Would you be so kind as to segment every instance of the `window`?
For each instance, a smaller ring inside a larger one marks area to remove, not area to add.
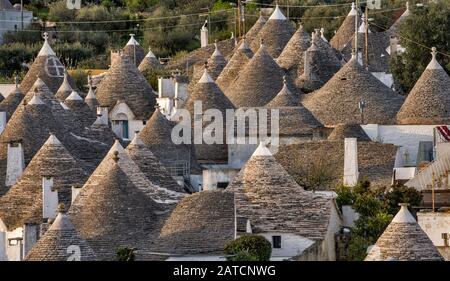
[[[20,244],[20,240],[23,240],[18,238],[16,239],[9,239],[8,241],[8,245],[11,246],[16,246]]]
[[[228,186],[229,182],[218,182],[217,184],[217,188],[224,189]]]
[[[281,248],[281,236],[272,236],[272,242],[273,248]]]

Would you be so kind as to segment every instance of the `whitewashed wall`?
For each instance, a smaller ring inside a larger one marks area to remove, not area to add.
[[[8,31],[14,31],[17,26],[17,29],[21,29],[21,11],[19,10],[0,10],[0,20],[1,24],[0,33],[0,43],[2,42],[2,38],[4,33]],[[32,21],[33,17],[33,13],[30,11],[25,11],[24,9],[23,14],[24,27],[27,27]]]
[[[433,141],[433,130],[437,125],[385,125],[370,124],[361,126],[366,133],[372,140],[395,145],[400,146],[400,152],[403,156],[406,149],[409,155],[409,159],[408,163],[403,163],[407,166],[413,166],[417,165],[417,156],[420,141]]]
[[[208,170],[203,170],[203,182],[202,189],[205,190],[209,190],[216,189],[219,182],[229,182],[229,184],[239,171],[239,170],[235,169],[231,169],[227,167],[216,167],[218,168],[206,169]]]
[[[435,246],[439,247],[443,247],[445,245],[442,236],[443,233],[447,233],[449,236],[449,245],[450,243],[450,213],[438,212],[418,212],[417,214],[419,226],[423,229]]]
[[[281,236],[281,248],[272,248],[271,260],[282,260],[291,258],[295,256],[301,255],[301,253],[315,243],[314,240],[309,239],[301,236],[289,233],[271,232],[265,233],[258,233],[258,235],[264,236],[272,244],[272,236]]]

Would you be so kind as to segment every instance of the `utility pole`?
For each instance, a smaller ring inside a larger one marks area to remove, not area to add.
[[[21,0],[21,28],[23,31],[24,27],[24,21],[23,6],[23,0]]]
[[[368,43],[369,38],[368,31],[369,33],[368,16],[368,7],[366,4],[365,11],[365,66],[368,71],[369,67],[369,41]]]
[[[290,15],[289,4],[290,4],[289,1],[291,0],[286,0],[287,10],[287,18],[289,21],[289,13]]]
[[[241,7],[242,3],[241,5],[241,0],[238,0],[237,10],[238,24],[238,32],[237,37],[240,38],[241,36]]]
[[[359,12],[358,14],[359,6],[359,0],[354,1],[356,2],[355,8],[356,12],[355,19],[355,50],[356,58],[358,61],[358,22]]]

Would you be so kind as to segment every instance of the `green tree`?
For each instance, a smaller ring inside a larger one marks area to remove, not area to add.
[[[407,203],[411,206],[418,206],[422,200],[422,196],[420,192],[413,188],[410,188],[403,185],[397,185],[392,187],[392,188],[385,196],[383,204],[384,204],[384,207],[389,214],[394,215],[400,210],[399,203]]]
[[[396,80],[404,92],[409,92],[412,88],[420,76],[431,59],[430,50],[423,47],[436,47],[438,51],[446,54],[450,53],[450,46],[448,42],[450,42],[450,9],[448,1],[440,1],[436,3],[428,2],[424,7],[411,7],[411,15],[400,25],[399,30],[400,35],[406,39],[401,40],[402,45],[407,51],[401,55],[394,57],[391,62],[391,70]],[[438,55],[437,59],[448,73],[450,69],[450,58],[442,55]]]
[[[224,250],[225,254],[229,256],[227,259],[231,261],[269,261],[271,256],[272,248],[271,243],[262,236],[258,235],[244,235],[230,242],[226,245]]]
[[[122,248],[118,248],[116,253],[118,262],[119,261],[134,261],[135,259],[135,253],[136,249],[135,248],[121,247]]]

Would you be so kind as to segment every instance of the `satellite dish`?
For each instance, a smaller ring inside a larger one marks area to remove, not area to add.
[[[66,5],[68,9],[72,10],[77,9],[75,10],[80,10],[81,8],[81,0],[67,0]]]

